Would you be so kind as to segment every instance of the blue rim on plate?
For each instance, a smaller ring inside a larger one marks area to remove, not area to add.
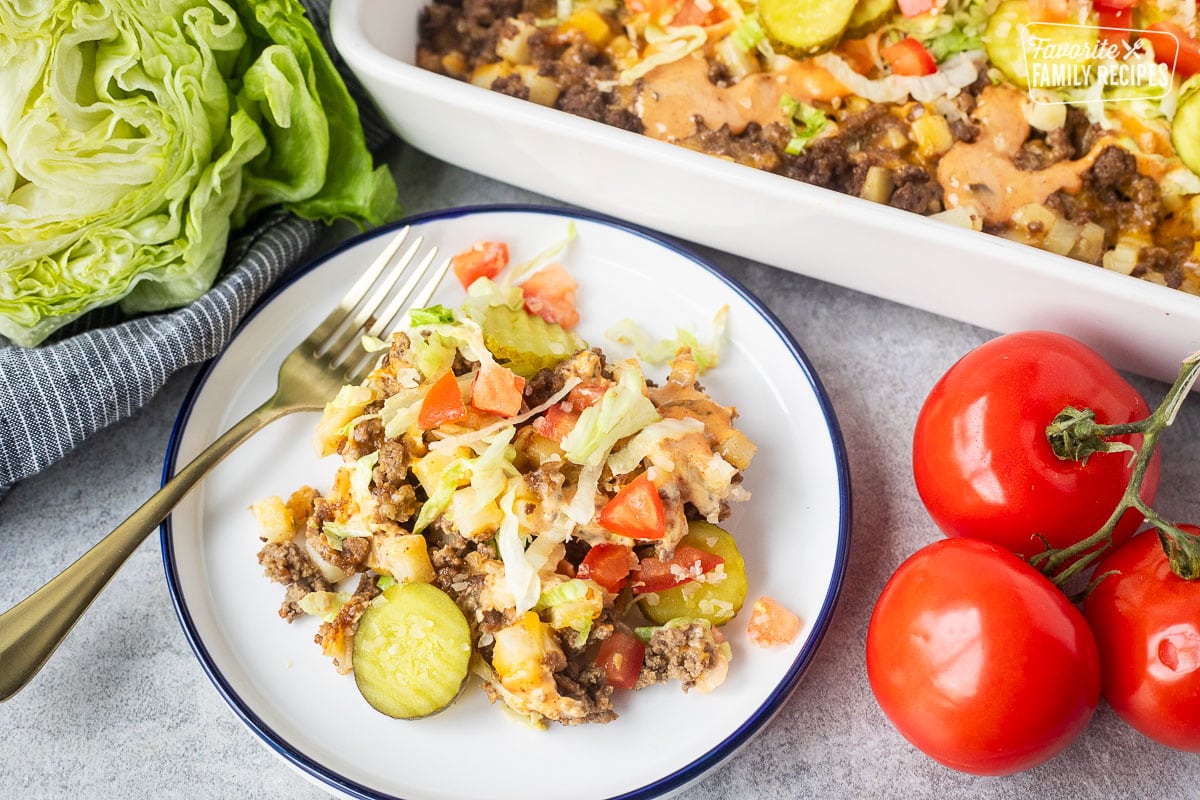
[[[586,220],[625,231],[679,254],[719,279],[758,313],[786,345],[812,389],[827,424],[836,462],[839,493],[838,539],[834,567],[824,602],[813,625],[813,632],[776,688],[741,726],[697,760],[658,780],[607,800],[648,800],[684,788],[737,752],[779,712],[809,666],[832,620],[842,586],[850,544],[851,501],[850,480],[843,438],[829,398],[809,360],[786,327],[759,299],[733,279],[688,249],[645,228],[601,214],[580,210],[521,204],[458,207],[417,214],[348,239],[320,257],[292,271],[247,314],[230,341],[235,340],[251,319],[296,281],[343,252],[401,227],[478,214],[519,212]],[[307,776],[330,789],[361,800],[408,800],[397,796],[380,793],[336,773],[294,748],[252,711],[223,676],[197,632],[181,590],[172,544],[172,519],[169,515],[160,527],[160,541],[169,593],[186,637],[210,681],[240,719],[273,751]],[[191,415],[196,400],[221,354],[205,364],[191,385],[172,430],[162,474],[163,484],[174,474],[181,434]]]

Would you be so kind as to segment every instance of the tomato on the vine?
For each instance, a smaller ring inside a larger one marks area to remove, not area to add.
[[[1155,530],[1143,532],[1103,558],[1097,566],[1095,576],[1106,575],[1084,601],[1084,612],[1095,634],[1101,658],[1104,695],[1110,706],[1131,726],[1161,744],[1186,751],[1200,752],[1200,581],[1187,581],[1173,574]],[[1198,526],[1182,525],[1182,530],[1200,535]]]
[[[983,775],[1006,775],[1036,766],[1065,749],[1087,725],[1097,707],[1100,691],[1099,662],[1095,640],[1083,616],[1057,587],[1014,554],[994,544],[974,539],[942,539],[919,550],[899,567],[887,583],[872,614],[867,636],[866,663],[871,687],[882,710],[904,737],[935,760],[960,771]]]
[[[1142,396],[1096,352],[1070,337],[1050,332],[1033,331],[1003,335],[976,348],[951,367],[932,389],[918,416],[913,442],[913,470],[917,490],[934,521],[946,535],[985,539],[1026,557],[1046,549],[1067,547],[1095,533],[1115,510],[1130,479],[1133,463],[1130,452],[1095,453],[1083,461],[1059,459],[1051,448],[1044,431],[1065,406],[1093,409],[1097,423],[1127,423],[1145,418],[1151,412]],[[1131,509],[1114,531],[1114,542],[1127,540],[1141,523],[1141,515]],[[1156,453],[1142,484],[1141,498],[1152,503],[1157,486],[1159,463]],[[1132,435],[1116,439],[1137,446],[1142,436]]]

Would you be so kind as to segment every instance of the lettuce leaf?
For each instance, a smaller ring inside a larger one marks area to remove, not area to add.
[[[646,426],[661,419],[652,401],[645,395],[645,381],[638,366],[628,362],[621,365],[616,384],[607,389],[598,401],[584,410],[572,430],[562,440],[561,445],[567,459],[576,464],[593,467],[603,464],[614,445],[620,440],[636,433]]]
[[[0,333],[22,346],[35,346],[60,327],[99,306],[120,302],[126,313],[152,311],[188,303],[210,287],[220,267],[230,233],[264,208],[280,207],[315,221],[346,218],[360,225],[380,224],[396,211],[396,186],[385,168],[374,169],[354,103],[298,0],[107,0],[103,3],[66,0],[27,0],[18,14],[0,14],[0,173]]]

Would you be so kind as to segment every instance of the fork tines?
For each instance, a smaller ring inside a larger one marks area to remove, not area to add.
[[[375,260],[354,283],[335,309],[307,338],[315,356],[325,358],[333,369],[344,369],[348,380],[355,382],[372,360],[372,355],[359,347],[363,336],[369,336],[382,339],[391,332],[408,309],[427,305],[449,268],[450,260],[446,260],[426,279],[437,253],[437,247],[431,247],[418,259],[424,239],[418,236],[397,259],[397,255],[412,229],[407,226],[398,231]],[[395,287],[407,276],[400,288]]]

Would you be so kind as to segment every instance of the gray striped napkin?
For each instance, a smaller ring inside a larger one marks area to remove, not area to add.
[[[126,417],[145,405],[176,371],[215,356],[228,341],[241,319],[283,273],[302,261],[322,236],[323,225],[280,212],[264,219],[230,243],[221,276],[210,292],[180,310],[121,321],[116,308],[101,310],[70,325],[52,343],[36,348],[0,347],[0,499],[11,485],[48,467],[102,428]],[[328,0],[301,0],[359,105],[367,142],[376,152],[392,137],[332,47],[328,34]]]

